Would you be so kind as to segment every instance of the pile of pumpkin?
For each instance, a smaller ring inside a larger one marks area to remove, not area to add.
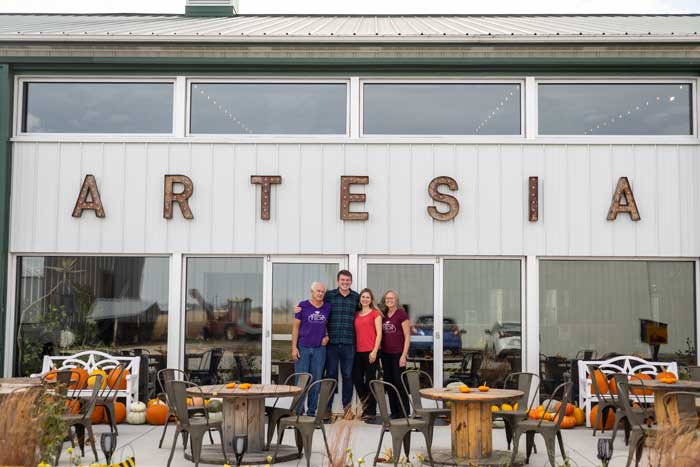
[[[617,395],[617,388],[613,377],[608,378],[601,370],[594,370],[593,374],[599,391],[603,394]],[[637,373],[629,377],[630,381],[648,381],[655,379],[661,382],[669,384],[677,382],[677,376],[670,372],[659,372],[653,379],[651,375],[644,373]],[[652,395],[653,391],[650,389],[630,388],[631,393],[635,395]],[[590,424],[592,427],[596,420],[598,405],[592,407],[589,418]],[[614,425],[614,416],[608,415],[605,425],[605,429],[612,429]],[[598,430],[603,428],[602,416],[597,428]],[[640,407],[635,401],[632,406]],[[590,374],[587,379],[591,379]]]
[[[548,421],[556,422],[561,403],[553,400],[548,400],[535,408],[531,409],[528,413],[528,417],[534,420],[538,420],[542,419]],[[567,404],[564,417],[560,426],[563,429],[569,429],[585,424],[585,415],[583,410],[571,404]],[[492,405],[492,411],[518,411],[518,404],[516,403],[513,405],[503,403],[500,407],[496,405]]]
[[[150,399],[147,404],[140,402],[132,403],[131,410],[127,423],[134,424],[142,424],[147,423],[151,425],[164,425],[172,419],[172,414],[170,414],[166,403],[160,398]],[[218,421],[223,420],[223,405],[221,399],[205,399],[203,402],[201,398],[195,397],[187,397],[187,405],[191,407],[197,407],[202,406],[202,404],[206,405],[210,421]]]

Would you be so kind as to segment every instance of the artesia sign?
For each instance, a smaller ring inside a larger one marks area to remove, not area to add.
[[[459,213],[460,205],[455,195],[459,188],[457,181],[449,176],[440,176],[431,180],[427,187],[430,198],[442,205],[440,210],[435,206],[426,206],[428,214],[436,221],[448,221],[454,219]],[[190,220],[195,218],[188,202],[194,193],[194,183],[187,175],[164,175],[163,218],[172,220],[174,207],[177,204],[183,217]],[[368,176],[340,176],[339,186],[340,194],[339,216],[342,221],[366,221],[370,217],[368,212],[351,210],[351,203],[362,204],[366,202],[367,195],[363,193],[353,193],[350,188],[354,185],[367,185],[371,182]],[[620,177],[613,193],[607,219],[613,222],[619,213],[627,213],[634,222],[641,219],[628,177]],[[72,217],[81,217],[84,210],[93,210],[97,218],[104,218],[106,214],[101,199],[96,179],[93,175],[87,174],[84,180],[72,213]],[[282,177],[278,175],[251,175],[251,185],[260,185],[260,216],[262,220],[270,220],[271,194],[274,185],[282,184]],[[536,223],[539,219],[539,177],[528,177],[528,220]],[[451,194],[439,191],[444,186]]]

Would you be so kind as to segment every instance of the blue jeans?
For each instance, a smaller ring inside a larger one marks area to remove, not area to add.
[[[323,377],[323,371],[326,359],[326,347],[308,347],[298,346],[300,358],[295,365],[295,373],[304,372],[312,374],[312,383]],[[306,414],[313,417],[316,413],[320,386],[315,384],[308,394],[308,407]],[[297,413],[302,413],[305,401],[301,400],[297,408]]]
[[[355,346],[350,344],[328,344],[327,349],[325,366],[326,372],[326,378],[331,378],[338,381],[338,369],[339,365],[342,378],[342,403],[344,408],[349,406],[352,400],[353,390],[353,382],[352,377],[355,354]],[[333,403],[333,395],[329,402],[329,408],[331,408]]]

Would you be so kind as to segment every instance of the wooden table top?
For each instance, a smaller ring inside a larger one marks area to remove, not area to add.
[[[467,393],[460,392],[458,388],[455,387],[451,388],[428,388],[420,390],[420,394],[424,397],[435,400],[456,401],[471,402],[494,401],[520,398],[524,393],[521,391],[515,390],[495,389],[493,388],[486,392],[482,392],[475,388],[471,388],[471,392]]]
[[[41,383],[41,379],[37,378],[4,378],[0,380],[0,394],[9,394],[13,392],[18,389],[26,388],[30,387],[39,386]]]
[[[294,396],[302,391],[300,387],[288,385],[262,384],[252,384],[250,389],[240,389],[238,385],[232,389],[226,388],[226,384],[214,385],[200,386],[203,395],[209,397],[234,398],[253,398],[276,397]],[[196,388],[191,388],[186,391],[194,396],[199,395],[199,390]]]
[[[635,380],[633,379],[629,381],[629,386],[640,387],[647,389],[658,391],[700,391],[700,381],[679,380],[674,383],[664,383],[658,380]]]

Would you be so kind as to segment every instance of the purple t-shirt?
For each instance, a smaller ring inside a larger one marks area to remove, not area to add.
[[[322,340],[327,334],[326,329],[328,318],[330,314],[331,307],[329,302],[325,302],[318,309],[307,300],[298,303],[301,311],[295,314],[295,319],[299,319],[301,322],[299,330],[298,345],[305,347],[320,347],[322,344]]]
[[[402,325],[403,322],[409,319],[407,313],[399,307],[390,318],[386,313],[382,320],[382,335],[381,348],[383,352],[394,354],[402,354],[405,340]]]

